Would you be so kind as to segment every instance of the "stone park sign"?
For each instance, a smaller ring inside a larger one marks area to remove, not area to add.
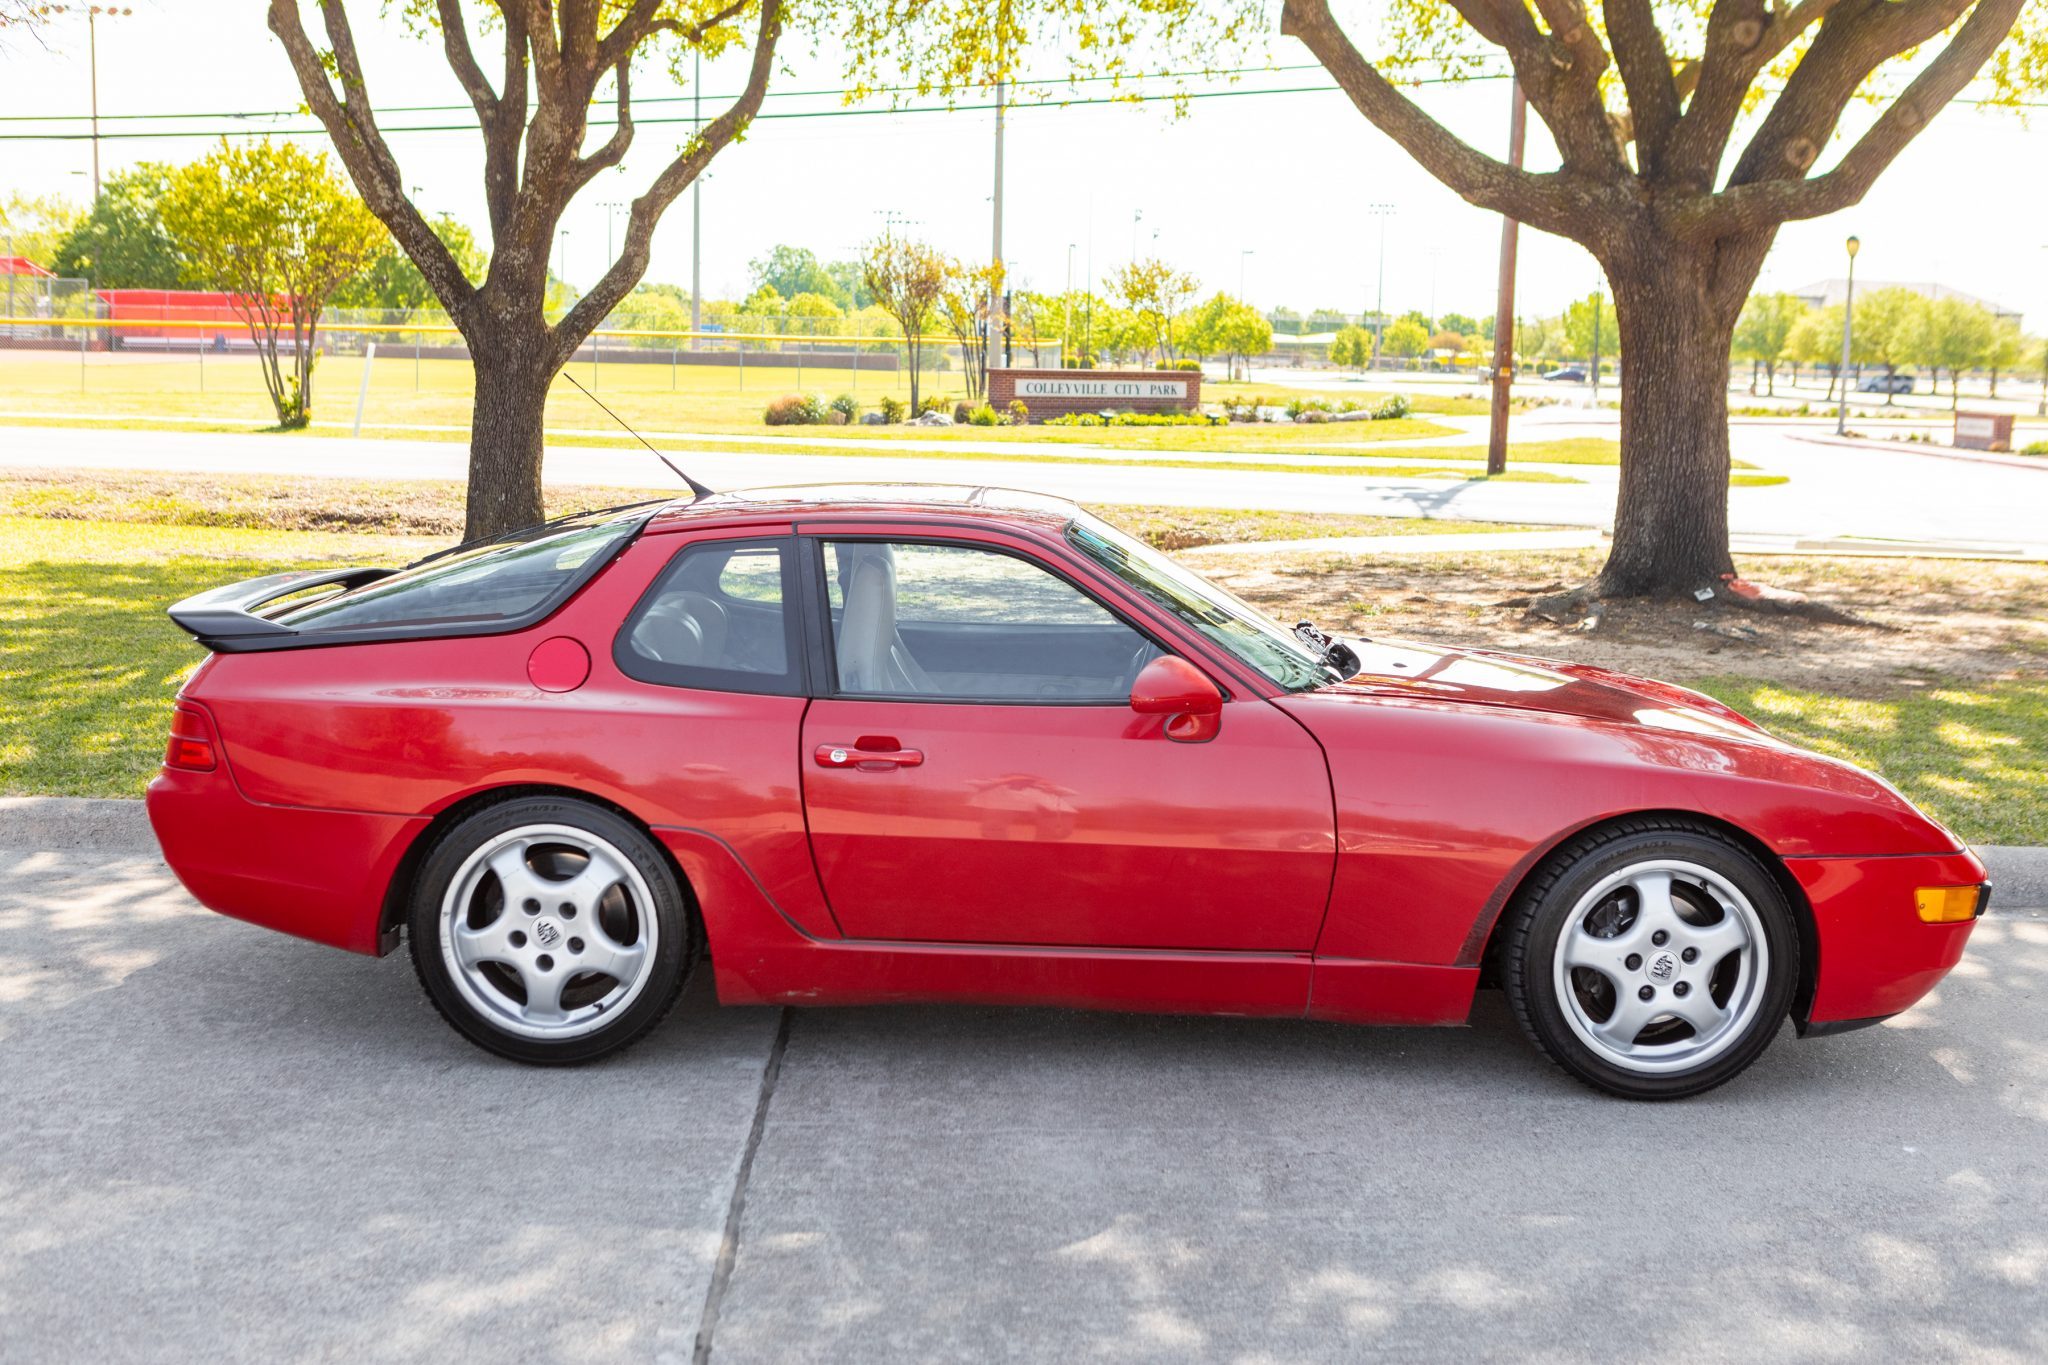
[[[989,374],[989,404],[1001,411],[1014,400],[1022,400],[1034,422],[1072,413],[1118,411],[1158,412],[1193,411],[1199,406],[1202,376],[1199,371],[1163,370],[1103,370],[992,368]]]

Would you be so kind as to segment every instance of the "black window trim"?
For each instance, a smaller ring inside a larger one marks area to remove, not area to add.
[[[1165,654],[1187,659],[1186,651],[1087,585],[1063,567],[1015,547],[982,540],[934,534],[845,533],[811,530],[802,532],[800,538],[811,542],[811,572],[806,586],[816,605],[812,612],[818,662],[817,685],[810,694],[814,698],[847,701],[911,702],[928,705],[1129,708],[1129,697],[1107,700],[1082,699],[936,696],[932,694],[847,692],[840,689],[829,604],[829,587],[825,578],[824,542],[873,543],[971,549],[1007,556],[1051,574]],[[1221,689],[1226,703],[1233,695],[1227,682],[1217,680],[1203,659],[1188,660]]]
[[[637,540],[659,506],[637,518],[627,518],[619,536],[603,554],[596,554],[567,576],[555,592],[522,615],[481,621],[470,619],[330,627],[299,628],[276,623],[278,632],[232,636],[200,635],[201,643],[215,653],[247,653],[454,638],[478,638],[519,633],[537,626],[567,607],[596,577],[616,561]],[[382,577],[440,559],[458,550],[510,539],[515,532],[428,555]]]
[[[801,562],[805,557],[794,529],[726,536],[690,537],[675,549],[623,617],[612,641],[613,663],[625,677],[642,684],[673,689],[763,696],[814,697],[814,666],[808,646],[809,614]],[[641,616],[693,554],[713,548],[725,548],[730,554],[744,549],[771,548],[781,552],[782,612],[787,666],[782,674],[763,674],[662,663],[663,670],[700,675],[695,679],[655,676],[646,667],[649,661],[630,646],[629,637]],[[742,685],[755,679],[776,684],[772,686]],[[700,680],[715,674],[716,681]]]

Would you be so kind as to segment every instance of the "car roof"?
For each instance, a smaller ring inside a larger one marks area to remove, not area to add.
[[[896,520],[936,517],[957,521],[963,517],[1012,524],[1024,523],[1058,534],[1081,510],[1069,500],[1035,492],[982,486],[908,483],[792,485],[719,492],[690,501],[676,500],[657,511],[644,530],[648,534],[700,529],[710,526],[796,519],[869,518]]]

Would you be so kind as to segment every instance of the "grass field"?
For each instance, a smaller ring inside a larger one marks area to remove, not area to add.
[[[818,434],[874,440],[1030,441],[1146,449],[1195,449],[1236,452],[1328,451],[1359,443],[1456,434],[1456,428],[1418,416],[1396,420],[1332,425],[1242,424],[1212,428],[922,427],[870,426],[768,428],[761,417],[768,402],[787,393],[850,394],[871,410],[885,393],[908,400],[908,374],[838,368],[758,369],[580,362],[566,371],[634,427],[651,433],[685,431],[719,434]],[[75,417],[137,427],[172,426],[184,430],[254,430],[275,422],[255,359],[246,355],[162,355],[124,352],[76,354],[0,351],[0,412]],[[315,431],[327,434],[352,428],[358,393],[363,394],[363,435],[416,434],[423,428],[467,433],[471,419],[472,371],[467,361],[440,359],[414,361],[401,352],[379,354],[362,389],[364,361],[354,356],[322,358],[315,373]],[[550,430],[614,432],[614,421],[566,378],[558,377],[550,392],[546,421]],[[919,390],[955,400],[966,397],[959,374],[924,375]],[[1269,386],[1205,386],[1205,395],[1239,391],[1288,399],[1294,391]],[[1432,395],[1416,399],[1417,408],[1462,410],[1463,399]]]

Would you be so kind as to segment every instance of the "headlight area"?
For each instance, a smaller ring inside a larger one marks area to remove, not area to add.
[[[1982,863],[1967,850],[1948,854],[1787,858],[1786,864],[1812,906],[1818,948],[1812,1005],[1801,1032],[1829,1032],[1859,1023],[1876,1021],[1909,1008],[1936,986],[1960,958],[1977,919],[1988,902],[1988,880]]]

